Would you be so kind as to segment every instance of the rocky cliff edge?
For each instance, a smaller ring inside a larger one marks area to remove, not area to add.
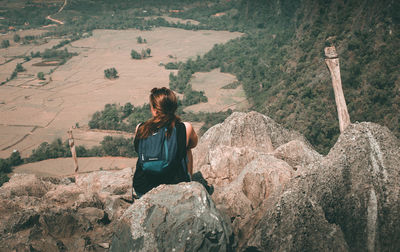
[[[255,112],[245,113],[234,113],[221,124],[216,125],[205,133],[194,152],[195,168],[214,189],[212,196],[198,183],[194,182],[159,186],[132,204],[131,193],[131,169],[116,171],[101,171],[80,175],[76,178],[39,178],[33,175],[15,174],[0,190],[1,200],[0,251],[82,251],[86,250],[103,251],[252,251],[396,251],[400,249],[400,142],[387,128],[371,123],[359,123],[350,125],[342,134],[327,156],[322,156],[315,151],[300,133],[285,129],[268,117]]]

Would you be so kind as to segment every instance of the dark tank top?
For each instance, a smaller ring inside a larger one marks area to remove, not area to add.
[[[177,144],[178,146],[176,156],[173,162],[170,164],[170,168],[168,173],[161,176],[145,173],[137,161],[135,173],[133,179],[133,188],[137,194],[144,194],[154,188],[161,184],[176,184],[182,182],[189,182],[190,178],[187,171],[186,139],[186,128],[184,123],[180,122],[175,125],[177,137]],[[135,138],[134,143],[136,152],[138,152],[138,148],[140,139]]]

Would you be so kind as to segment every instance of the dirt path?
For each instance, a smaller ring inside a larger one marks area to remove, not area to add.
[[[46,17],[46,19],[50,20],[59,24],[62,25],[65,23],[61,21],[53,18],[49,15],[49,16]],[[54,14],[56,14],[61,12],[67,4],[67,0],[64,0],[64,2],[63,6],[59,9],[57,13]]]

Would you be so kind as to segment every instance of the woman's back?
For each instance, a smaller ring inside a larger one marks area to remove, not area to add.
[[[187,165],[186,146],[186,129],[184,123],[178,122],[175,126],[170,137],[165,140],[169,150],[170,161],[167,167],[160,173],[144,169],[142,158],[139,156],[133,181],[133,185],[136,192],[140,194],[144,194],[153,188],[161,184],[175,184],[181,182],[186,182],[190,181],[190,177],[188,173]],[[139,139],[135,138],[135,148],[138,153],[142,153],[139,149],[140,143],[144,141],[144,139]]]
[[[133,181],[134,190],[139,194],[143,194],[155,187],[161,184],[168,184],[177,183],[185,181],[190,181],[190,177],[192,173],[192,157],[190,149],[195,147],[197,143],[197,136],[190,123],[182,123],[179,117],[175,115],[177,108],[177,99],[174,93],[170,89],[164,88],[155,88],[151,90],[150,99],[150,107],[153,117],[142,124],[138,125],[136,129],[135,142],[135,149],[139,154],[144,154],[143,150],[140,148],[144,143],[153,141],[156,137],[152,137],[153,134],[158,134],[161,128],[166,130],[162,132],[165,136],[167,146],[163,149],[164,142],[158,142],[158,146],[153,147],[155,150],[147,150],[147,152],[155,152],[159,149],[171,150],[171,161],[163,174],[158,174],[148,167],[153,166],[154,163],[150,165],[150,158],[139,157]],[[159,139],[164,139],[164,135],[163,137]],[[148,166],[145,162],[148,162]]]

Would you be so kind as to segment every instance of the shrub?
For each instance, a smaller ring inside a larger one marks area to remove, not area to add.
[[[180,61],[179,63],[175,62],[168,62],[168,63],[164,65],[165,69],[170,70],[177,70],[182,63]]]
[[[115,79],[119,77],[118,74],[117,70],[113,67],[114,68],[111,68],[104,70],[104,74],[106,78],[111,79]]]
[[[21,63],[17,63],[15,70],[17,72],[22,72],[26,70],[25,67],[24,69]]]
[[[132,49],[131,52],[131,58],[134,59],[141,59],[142,58],[140,53],[139,53],[136,51]]]
[[[1,44],[1,48],[6,48],[10,46],[9,40],[2,40]]]
[[[42,72],[38,72],[37,76],[39,80],[45,80],[44,73]]]
[[[14,42],[18,43],[19,42],[21,38],[18,34],[14,34],[13,38]]]

